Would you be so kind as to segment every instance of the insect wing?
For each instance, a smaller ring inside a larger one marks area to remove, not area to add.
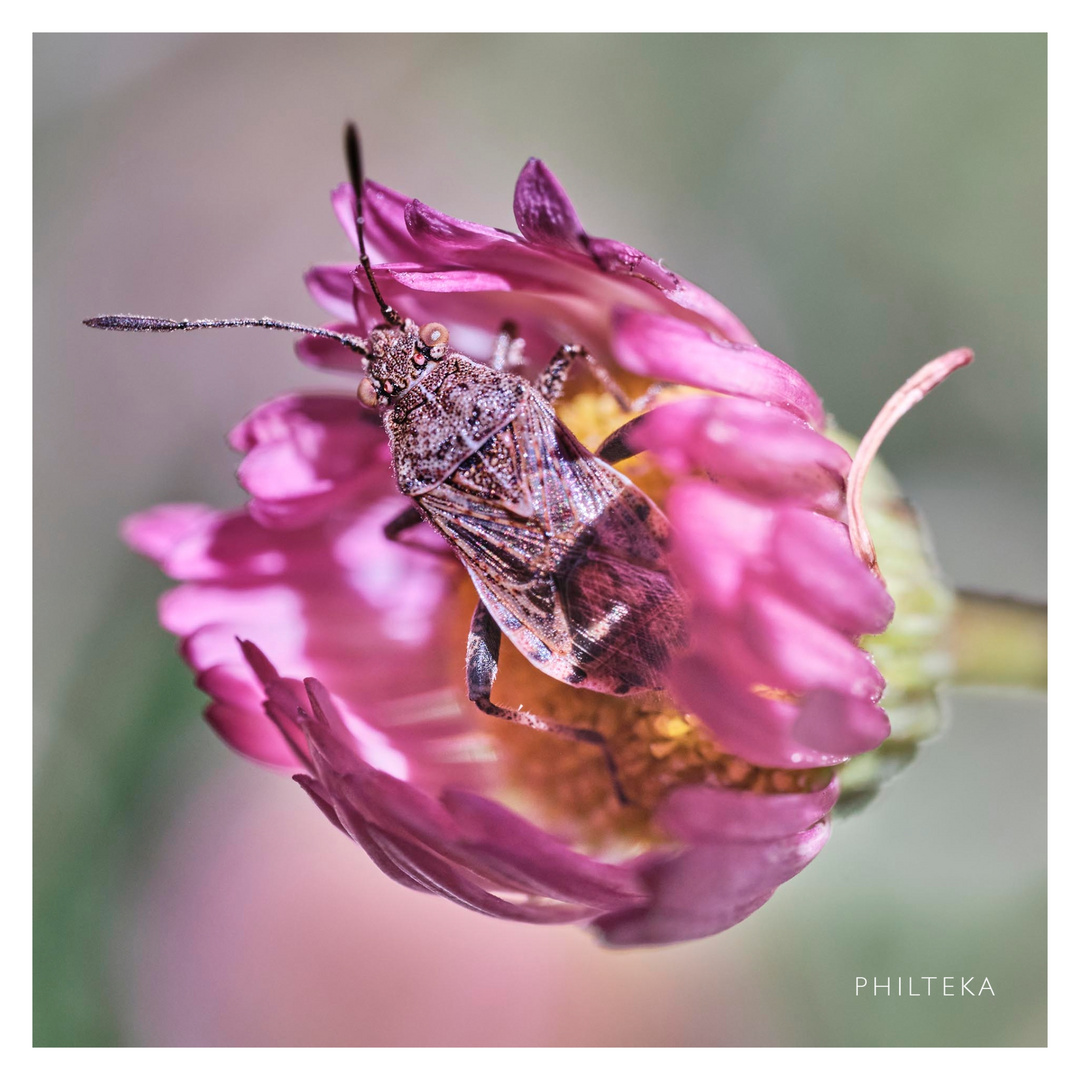
[[[616,695],[661,686],[669,654],[681,643],[685,619],[684,602],[673,581],[667,559],[668,522],[654,504],[621,474],[589,453],[561,423],[538,394],[530,392],[512,423],[494,436],[439,487],[418,499],[426,517],[456,550],[497,624],[531,662],[556,679]]]

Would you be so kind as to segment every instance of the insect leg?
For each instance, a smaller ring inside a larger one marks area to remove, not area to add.
[[[384,534],[388,540],[397,541],[401,533],[421,523],[423,519],[418,509],[414,504],[405,509],[384,525]]]
[[[635,399],[630,398],[607,369],[581,345],[569,344],[561,347],[538,378],[537,387],[544,398],[550,402],[557,400],[563,392],[571,364],[577,359],[586,363],[597,380],[625,412],[637,412],[647,407],[662,388],[662,384],[654,384],[642,395]]]
[[[603,735],[593,730],[576,728],[541,719],[528,712],[507,709],[491,703],[490,695],[497,672],[502,633],[500,629],[481,600],[474,613],[469,633],[466,656],[467,685],[469,698],[485,713],[535,730],[548,732],[566,738],[596,746],[602,752],[617,798],[622,805],[628,805],[629,801],[619,780],[615,760]]]
[[[507,321],[502,324],[496,343],[491,363],[494,370],[498,371],[520,367],[523,361],[524,340],[518,337],[517,326],[512,321]]]
[[[416,550],[456,561],[450,552],[420,541],[403,538],[401,534],[423,522],[423,516],[414,504],[405,509],[384,525],[383,530],[386,539]]]
[[[640,452],[639,448],[633,445],[632,435],[645,417],[639,416],[633,418],[608,436],[599,447],[596,452],[596,456],[609,464],[614,464],[633,456]]]

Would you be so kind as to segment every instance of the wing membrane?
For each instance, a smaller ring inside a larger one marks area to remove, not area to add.
[[[684,621],[683,601],[672,580],[666,553],[668,525],[660,511],[626,478],[588,452],[560,422],[549,407],[536,393],[527,396],[514,420],[441,485],[417,499],[426,517],[456,550],[487,607],[504,632],[535,665],[559,680],[610,693],[659,687],[670,652],[681,639]],[[493,483],[484,485],[485,470],[493,474]],[[505,439],[511,439],[514,452],[508,457]]]

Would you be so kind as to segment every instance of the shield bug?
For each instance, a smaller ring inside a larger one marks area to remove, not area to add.
[[[384,529],[391,540],[424,521],[442,536],[468,573],[479,595],[465,650],[468,697],[486,714],[597,746],[603,754],[619,798],[625,801],[614,760],[602,735],[494,704],[491,699],[503,634],[537,669],[566,684],[617,696],[662,690],[666,665],[685,639],[685,602],[674,580],[668,557],[669,524],[659,508],[612,464],[636,452],[625,437],[633,421],[618,430],[593,455],[561,421],[553,409],[575,360],[583,362],[628,411],[635,408],[607,370],[578,345],[563,345],[533,383],[510,371],[508,361],[524,347],[509,323],[503,327],[492,362],[484,365],[452,349],[446,327],[435,322],[421,326],[397,313],[381,296],[364,244],[362,154],[354,125],[346,129],[346,156],[356,197],[359,262],[383,317],[366,338],[267,318],[176,320],[130,315],[107,315],[85,320],[88,326],[110,330],[164,332],[222,327],[259,326],[334,339],[363,357],[365,373],[356,392],[363,407],[376,411],[388,436],[397,486],[413,503]]]

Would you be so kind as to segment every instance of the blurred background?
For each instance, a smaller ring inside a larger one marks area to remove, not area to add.
[[[1046,1042],[1046,703],[1036,696],[949,695],[950,726],[860,815],[838,823],[823,855],[747,922],[712,940],[630,954],[600,950],[584,932],[500,923],[394,886],[320,816],[292,783],[234,757],[199,720],[202,701],[153,610],[165,580],[117,540],[122,517],[159,501],[242,502],[223,434],[256,404],[292,388],[352,387],[299,366],[286,336],[116,337],[85,330],[81,318],[113,310],[180,316],[263,315],[319,321],[300,279],[309,264],[350,259],[327,198],[344,174],[339,141],[346,117],[361,122],[371,176],[456,215],[511,229],[513,181],[529,155],[541,156],[563,181],[590,233],[632,242],[723,299],[764,344],[808,376],[842,426],[860,434],[890,393],[923,362],[958,344],[974,347],[977,360],[900,423],[884,457],[928,520],[945,574],[960,586],[1045,598],[1046,198],[1046,48],[1044,36],[258,36],[36,35],[34,49],[35,169],[35,1041],[37,1045],[1040,1045]],[[854,997],[856,976],[989,976],[995,997]]]

